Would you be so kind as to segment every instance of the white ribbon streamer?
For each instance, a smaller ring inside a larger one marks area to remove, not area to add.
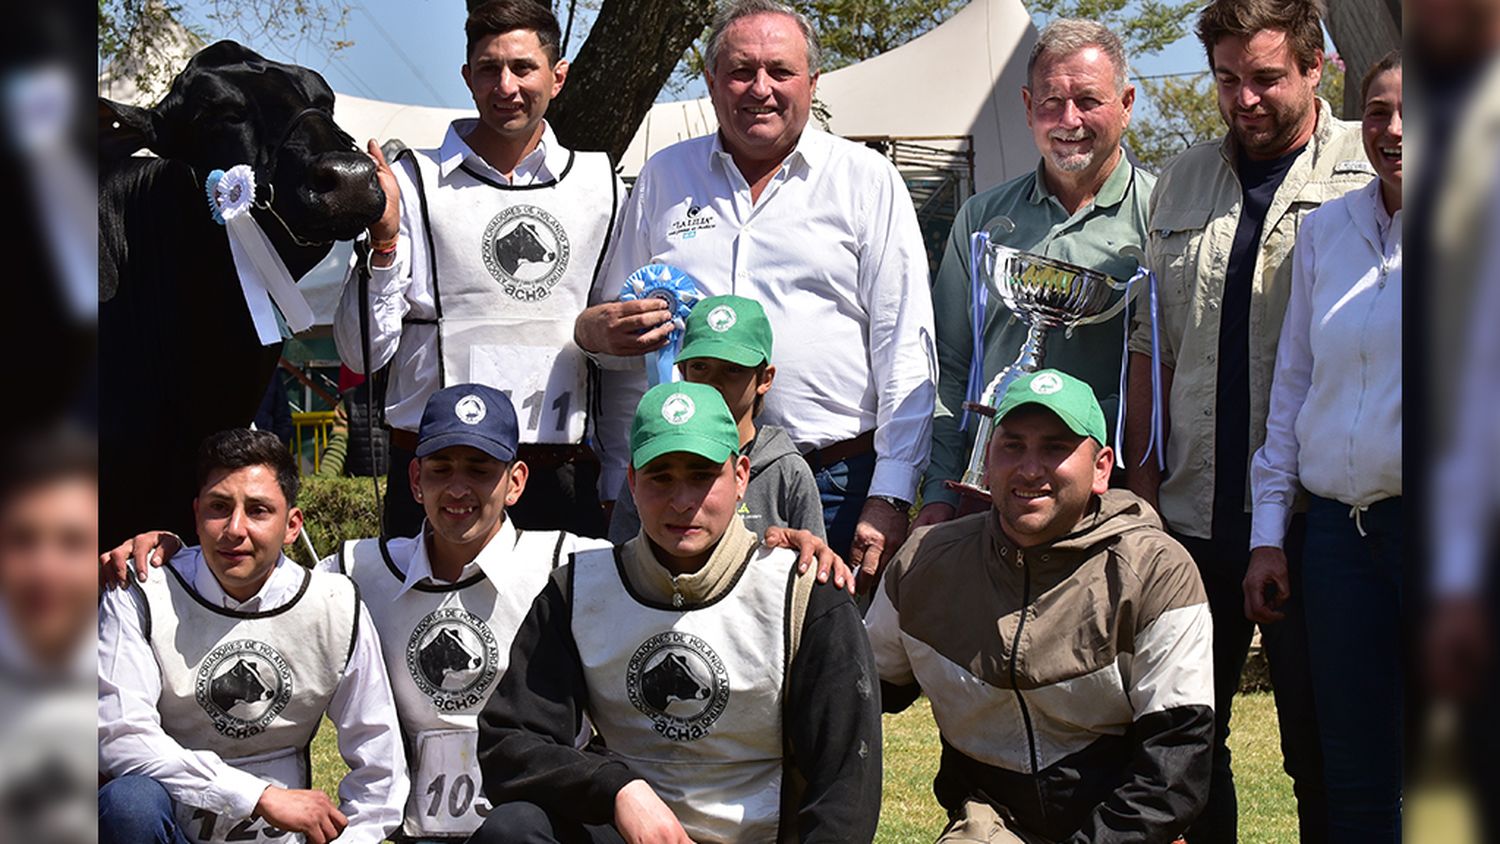
[[[284,339],[272,303],[279,309],[289,330],[294,333],[305,331],[313,325],[314,315],[281,258],[250,211],[255,195],[254,173],[250,166],[241,164],[221,174],[210,175],[208,188],[219,217],[225,226],[237,275],[260,342],[266,346]]]

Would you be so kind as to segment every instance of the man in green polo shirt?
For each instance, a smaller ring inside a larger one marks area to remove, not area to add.
[[[1120,253],[1125,246],[1143,247],[1146,239],[1148,203],[1156,178],[1132,166],[1119,143],[1131,114],[1135,90],[1127,83],[1128,65],[1120,39],[1103,26],[1090,21],[1065,19],[1054,22],[1042,32],[1028,59],[1028,84],[1021,93],[1041,159],[1036,170],[970,198],[957,215],[933,290],[939,377],[930,462],[922,489],[924,505],[913,528],[952,519],[960,500],[943,482],[958,479],[967,463],[976,425],[959,430],[974,347],[971,307],[970,236],[1003,216],[1014,229],[996,238],[1006,246],[1063,260],[1125,279],[1134,273],[1137,261]],[[1046,365],[1080,377],[1100,396],[1106,419],[1114,419],[1118,401],[1123,326],[1116,320],[1080,328],[1069,338],[1056,330],[1048,339]],[[983,321],[982,385],[1014,360],[1026,337],[1026,326],[991,294]]]

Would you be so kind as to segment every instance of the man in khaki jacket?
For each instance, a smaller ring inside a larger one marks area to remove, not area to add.
[[[1327,830],[1320,755],[1311,701],[1299,591],[1300,518],[1286,536],[1290,571],[1249,554],[1253,543],[1247,495],[1249,458],[1263,441],[1275,352],[1291,282],[1290,256],[1300,222],[1312,208],[1366,183],[1373,173],[1362,153],[1359,126],[1333,119],[1329,105],[1315,95],[1322,74],[1322,37],[1319,0],[1214,0],[1199,15],[1197,30],[1214,73],[1221,112],[1229,130],[1224,139],[1191,147],[1164,168],[1152,198],[1147,253],[1160,285],[1158,314],[1141,307],[1132,336],[1125,448],[1129,487],[1151,503],[1198,563],[1215,623],[1214,664],[1217,726],[1213,781],[1207,808],[1187,838],[1194,843],[1236,840],[1236,803],[1226,743],[1231,704],[1255,624],[1259,621],[1277,700],[1287,770],[1294,779],[1303,841],[1324,840]],[[1152,443],[1153,359],[1159,368],[1162,442]]]

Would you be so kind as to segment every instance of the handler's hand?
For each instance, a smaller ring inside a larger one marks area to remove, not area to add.
[[[885,565],[905,540],[909,529],[909,514],[905,511],[898,512],[894,506],[881,499],[867,498],[862,509],[860,519],[856,527],[851,547],[851,563],[858,571],[857,591],[862,594],[870,592],[878,582]]]
[[[615,796],[614,825],[627,844],[693,844],[673,813],[646,782],[638,779],[627,783]]]
[[[307,789],[290,790],[269,785],[262,794],[256,806],[256,814],[281,831],[302,833],[310,844],[326,844],[339,836],[348,824],[348,820],[323,791]]]
[[[807,530],[795,530],[773,525],[766,530],[764,541],[768,547],[790,548],[798,552],[798,574],[806,573],[810,564],[816,559],[817,567],[816,578],[821,583],[827,583],[832,576],[835,586],[854,594],[855,577],[843,560],[817,535]]]
[[[159,567],[182,547],[182,541],[174,534],[167,531],[149,531],[138,535],[100,556],[101,580],[108,589],[126,585],[132,566],[139,581],[145,582],[148,572],[148,566]]]
[[[918,528],[951,520],[957,516],[957,510],[953,505],[941,502],[934,502],[925,505],[920,509],[916,518],[911,525],[911,530],[914,531]]]
[[[1492,650],[1489,619],[1480,598],[1472,595],[1458,595],[1439,599],[1433,607],[1425,636],[1424,651],[1427,678],[1435,694],[1448,699],[1467,700],[1477,692],[1486,672],[1492,669]]]
[[[385,196],[385,207],[379,219],[369,227],[369,234],[373,240],[388,241],[398,236],[400,221],[400,192],[399,185],[380,147],[372,138],[367,144],[367,152],[375,164],[377,180]]]
[[[1281,620],[1285,614],[1278,609],[1291,597],[1287,560],[1283,550],[1272,546],[1258,546],[1252,550],[1247,573],[1242,584],[1244,595],[1244,609],[1247,619],[1260,623],[1272,623]]]
[[[604,303],[587,308],[578,317],[575,323],[575,341],[579,347],[589,352],[623,356],[641,355],[665,346],[673,327],[668,305],[663,299],[653,297],[628,301]]]

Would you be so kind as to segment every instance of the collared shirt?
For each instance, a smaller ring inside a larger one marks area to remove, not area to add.
[[[398,242],[394,261],[388,267],[370,266],[370,316],[371,372],[396,359],[386,395],[387,422],[395,428],[414,432],[419,427],[422,412],[438,378],[437,327],[434,323],[410,326],[412,341],[431,348],[425,353],[396,355],[407,320],[434,320],[437,316],[431,277],[431,264],[413,169],[416,165],[405,157],[391,166],[402,196]],[[538,146],[518,163],[511,177],[504,176],[475,152],[464,139],[478,122],[476,118],[453,120],[438,151],[440,176],[446,180],[461,164],[501,184],[530,185],[555,180],[568,165],[570,151],[561,145],[546,122]],[[355,268],[352,262],[335,315],[334,336],[341,360],[355,372],[364,369],[361,350],[359,285],[352,282]]]
[[[105,592],[99,614],[98,675],[99,771],[107,775],[146,774],[162,785],[174,800],[235,817],[249,817],[269,782],[226,764],[216,753],[183,747],[163,730],[157,705],[161,692],[161,675],[143,626],[146,608],[138,589],[120,588]],[[376,633],[367,612],[360,612],[355,645],[326,713],[338,732],[339,752],[352,768],[340,784],[341,810],[350,820],[339,841],[379,843],[400,823],[409,785],[397,717]],[[226,594],[196,548],[181,551],[168,562],[207,603],[240,612],[266,611],[284,605],[296,595],[303,578],[302,568],[282,557],[258,593],[242,603]]]
[[[38,659],[21,637],[21,632],[16,629],[15,621],[4,604],[0,602],[0,675],[22,682],[70,683],[89,682],[97,673],[97,650],[84,634],[76,650],[56,664],[48,664]]]
[[[937,329],[938,401],[934,417],[931,461],[922,490],[924,502],[957,503],[958,496],[942,482],[959,479],[967,463],[976,425],[960,430],[969,370],[973,356],[970,236],[1001,215],[1010,218],[1016,229],[1001,239],[1006,246],[1096,269],[1123,281],[1132,277],[1139,259],[1119,254],[1126,245],[1144,250],[1147,226],[1147,206],[1156,177],[1134,166],[1123,155],[1092,201],[1070,214],[1047,187],[1042,162],[1037,169],[967,200],[955,220],[932,292]],[[1090,384],[1112,423],[1117,405],[1123,317],[1081,327],[1069,338],[1061,331],[1048,332],[1045,366],[1065,370]],[[1027,337],[1027,326],[1013,317],[991,288],[985,314],[983,338],[983,386],[1015,359]]]
[[[1384,212],[1379,179],[1310,213],[1299,233],[1294,260],[1292,289],[1279,342],[1264,445],[1256,452],[1251,469],[1254,507],[1250,547],[1281,545],[1299,486],[1318,496],[1361,508],[1402,493],[1402,257],[1398,210],[1394,237],[1382,240],[1379,217]]]
[[[1159,281],[1159,362],[1174,371],[1168,404],[1170,426],[1166,447],[1166,472],[1158,495],[1162,518],[1173,530],[1199,538],[1210,538],[1214,497],[1218,349],[1225,270],[1238,223],[1243,192],[1235,168],[1232,135],[1221,141],[1195,145],[1166,166],[1152,195],[1146,259]],[[1300,221],[1314,208],[1368,182],[1374,171],[1365,158],[1358,124],[1335,120],[1326,101],[1318,100],[1318,122],[1313,137],[1289,171],[1266,213],[1252,285],[1249,318],[1250,443],[1245,465],[1263,442],[1276,345],[1291,285],[1292,262],[1288,260]],[[1153,355],[1151,309],[1142,306],[1135,311],[1130,351]]]
[[[706,295],[734,294],[757,299],[764,306],[775,335],[776,384],[767,395],[761,421],[784,428],[802,452],[853,438],[874,429],[877,461],[869,493],[911,500],[928,455],[935,390],[932,310],[924,245],[907,188],[894,166],[870,149],[808,127],[757,200],[717,134],[691,139],[660,151],[645,165],[626,205],[622,224],[590,303],[613,300],[631,272],[654,261],[679,267],[694,277]],[[625,366],[605,373],[600,435],[606,457],[601,489],[617,488],[624,480],[629,425],[645,383],[638,359],[600,358],[604,366]]]

